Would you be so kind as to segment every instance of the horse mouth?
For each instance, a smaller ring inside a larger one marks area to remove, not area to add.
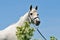
[[[40,22],[41,21],[36,21],[36,26],[39,26]]]

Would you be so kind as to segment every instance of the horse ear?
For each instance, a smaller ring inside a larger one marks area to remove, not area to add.
[[[37,10],[38,8],[36,5],[35,9]]]
[[[30,10],[32,10],[32,4],[30,7]]]

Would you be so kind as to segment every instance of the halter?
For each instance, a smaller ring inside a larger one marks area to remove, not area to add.
[[[29,10],[28,17],[29,18],[30,18],[32,23],[34,23],[34,21],[36,18],[40,18],[38,17],[36,17],[32,19],[30,16],[30,12]]]
[[[38,18],[40,17],[36,17],[32,20],[36,20],[34,19]]]

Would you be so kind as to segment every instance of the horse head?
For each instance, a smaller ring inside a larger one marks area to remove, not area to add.
[[[36,25],[37,27],[40,23],[40,20],[38,16],[40,15],[37,13],[38,6],[37,8],[37,6],[34,8],[33,9],[31,4],[30,8],[29,15],[28,14],[30,22]]]

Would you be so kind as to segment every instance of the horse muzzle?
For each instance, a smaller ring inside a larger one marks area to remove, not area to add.
[[[40,21],[36,21],[36,25],[37,27],[40,23]]]

